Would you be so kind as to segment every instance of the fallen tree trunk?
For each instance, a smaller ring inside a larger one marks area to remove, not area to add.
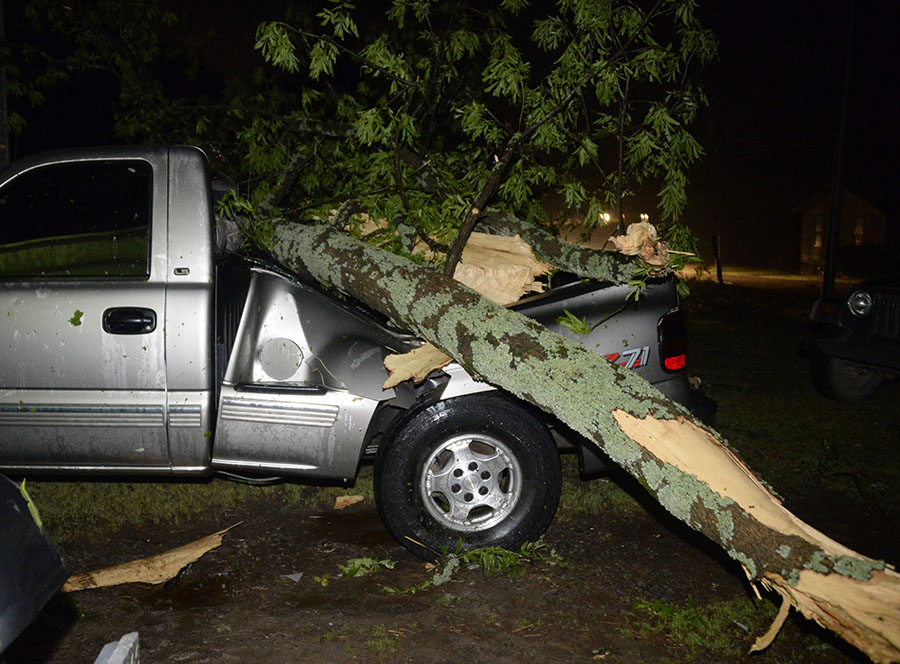
[[[442,275],[330,229],[277,222],[270,251],[279,261],[374,307],[446,352],[475,376],[543,408],[599,446],[611,458],[634,476],[668,511],[715,542],[742,565],[750,581],[771,588],[802,613],[846,639],[877,662],[900,661],[900,577],[892,567],[850,550],[796,518],[729,449],[722,438],[641,378],[520,315],[494,303]]]

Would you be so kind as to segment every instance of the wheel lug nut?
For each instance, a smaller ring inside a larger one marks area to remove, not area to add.
[[[453,484],[451,487],[451,492],[455,494],[460,492],[461,488],[459,484]]]
[[[474,499],[474,495],[471,493],[468,493],[468,492],[464,494],[464,498],[465,502],[470,502]]]
[[[473,462],[472,462],[468,465],[468,469],[471,471],[476,471],[478,467],[477,463]]]

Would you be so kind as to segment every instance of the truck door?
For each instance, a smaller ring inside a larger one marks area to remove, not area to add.
[[[59,469],[166,470],[169,466],[166,433],[165,317],[167,162],[164,149],[140,153],[110,150],[106,159],[67,159],[64,153],[28,168],[23,167],[0,187],[0,447],[0,467],[24,469]]]

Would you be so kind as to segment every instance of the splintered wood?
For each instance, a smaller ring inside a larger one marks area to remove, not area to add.
[[[389,389],[411,378],[416,383],[423,382],[431,372],[442,368],[451,362],[451,358],[430,343],[425,344],[407,353],[401,354],[392,354],[385,357],[384,365],[388,370],[390,375],[383,385],[383,389]]]
[[[497,303],[507,305],[515,302],[528,292],[540,292],[543,288],[542,284],[535,282],[536,278],[550,271],[551,266],[538,260],[535,256],[529,244],[518,236],[510,237],[475,232],[471,236],[463,252],[461,261],[455,271],[454,278]]]
[[[624,433],[663,464],[668,464],[704,483],[720,497],[734,502],[741,511],[769,530],[770,536],[759,542],[761,530],[754,526],[752,530],[756,546],[774,548],[782,538],[799,538],[824,557],[844,560],[848,566],[857,561],[872,568],[877,562],[837,542],[801,520],[783,506],[732,451],[698,426],[682,418],[671,419],[639,418],[619,409],[612,414]],[[761,650],[772,642],[784,621],[788,606],[793,606],[806,617],[835,632],[867,654],[876,663],[900,662],[900,575],[889,565],[872,570],[869,578],[863,580],[829,568],[813,569],[811,564],[807,569],[791,570],[796,573],[789,578],[769,567],[760,571],[756,578],[748,571],[750,581],[779,592],[784,603],[771,629],[754,644],[753,650]],[[752,539],[748,534],[747,541],[736,544],[739,550]],[[735,522],[735,540],[742,537]]]
[[[240,523],[229,527],[190,543],[164,553],[88,573],[72,575],[62,588],[62,592],[71,592],[94,588],[130,583],[160,584],[172,579],[186,566],[221,545],[224,535]]]
[[[629,225],[625,235],[615,236],[609,238],[618,251],[626,255],[638,256],[650,265],[663,267],[669,264],[669,250],[667,244],[658,238],[657,229],[648,222],[640,222]]]
[[[548,272],[552,267],[536,259],[530,246],[518,236],[510,237],[475,232],[471,236],[463,252],[461,261],[456,268],[453,278],[499,304],[506,305],[516,302],[527,292],[540,292],[544,286],[535,279]],[[386,356],[384,363],[391,375],[383,386],[386,390],[411,378],[416,384],[424,381],[430,373],[444,367],[452,361],[450,357],[428,342],[422,346],[405,354],[394,354]]]

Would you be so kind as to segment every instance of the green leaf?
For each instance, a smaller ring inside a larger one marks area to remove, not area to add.
[[[43,523],[38,508],[26,490],[26,480],[23,480],[19,486],[19,491],[26,503],[30,514],[37,526],[41,529],[43,528]]]
[[[591,332],[591,328],[587,323],[586,319],[580,319],[569,311],[565,310],[563,315],[562,315],[556,319],[556,324],[557,323],[568,329],[575,334],[588,334]]]
[[[353,8],[353,4],[342,0],[331,0],[333,4],[337,5],[335,9],[326,8],[316,15],[321,19],[321,25],[324,27],[332,26],[332,33],[335,38],[340,40],[348,35],[359,36],[356,24],[349,13]]]
[[[541,19],[535,22],[535,28],[533,34],[533,38],[539,47],[545,50],[554,50],[558,48],[567,34],[567,30],[565,22],[558,16],[551,16],[545,19]]]
[[[294,52],[294,48],[287,30],[283,24],[272,22],[264,22],[258,26],[254,48],[260,51],[266,61],[293,73],[299,72],[299,61]]]
[[[309,72],[313,80],[317,79],[323,74],[332,75],[339,51],[338,47],[333,43],[325,41],[317,41],[310,51],[310,59]]]
[[[338,567],[344,576],[350,578],[360,577],[369,575],[381,569],[394,569],[396,562],[389,559],[376,559],[369,557],[349,559],[345,564],[338,564]]]

